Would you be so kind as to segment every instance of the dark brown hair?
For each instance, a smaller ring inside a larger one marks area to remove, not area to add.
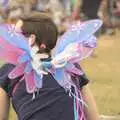
[[[39,47],[40,49],[39,52],[42,53],[47,52],[45,53],[50,53],[51,49],[53,49],[55,47],[58,35],[58,31],[56,26],[52,20],[47,14],[43,13],[39,13],[33,12],[34,13],[29,13],[31,14],[20,18],[23,20],[23,24],[22,29],[24,35],[27,36],[32,35],[30,34],[35,34],[36,36],[36,43]],[[43,44],[47,47],[45,48],[40,48],[41,43],[42,45]]]

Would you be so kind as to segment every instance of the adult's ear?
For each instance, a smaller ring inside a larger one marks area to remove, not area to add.
[[[33,34],[31,34],[28,40],[30,46],[33,46],[34,45],[36,40],[36,36]]]

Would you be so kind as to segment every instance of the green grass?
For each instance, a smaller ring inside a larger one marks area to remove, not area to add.
[[[95,52],[96,57],[92,57],[84,61],[84,63],[82,63],[82,65],[86,73],[91,81],[91,86],[90,86],[94,96],[97,103],[98,109],[100,113],[100,114],[115,115],[119,115],[120,113],[120,74],[120,36],[118,30],[116,36],[103,36],[99,39],[98,44],[98,46]],[[10,120],[15,120],[13,112],[11,115],[10,113]]]
[[[95,97],[98,107],[99,110],[101,114],[115,115],[119,115],[120,113],[120,94],[119,96],[120,90],[120,52],[119,54],[120,48],[120,38],[119,31],[116,36],[110,37],[112,36],[107,36],[101,37],[98,43],[98,47],[95,52],[96,56],[96,58],[92,57],[85,61],[83,65],[87,74],[91,80],[91,88]]]

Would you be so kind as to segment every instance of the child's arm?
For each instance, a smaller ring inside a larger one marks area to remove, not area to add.
[[[85,107],[85,112],[87,119],[88,120],[99,120],[99,116],[96,105],[95,101],[89,88],[87,84],[86,86],[83,87],[81,91],[84,102],[89,106],[87,107]]]
[[[9,102],[9,98],[6,92],[0,87],[0,120],[8,120],[9,110],[9,104],[10,106]]]

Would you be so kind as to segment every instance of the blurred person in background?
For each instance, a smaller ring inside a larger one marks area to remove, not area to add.
[[[47,13],[51,15],[53,20],[56,24],[58,26],[59,30],[60,33],[66,31],[67,28],[66,27],[69,23],[68,24],[69,20],[68,19],[70,18],[71,14],[71,0],[10,0],[9,3],[7,11],[7,15],[9,19],[13,18],[13,19],[18,17],[24,14],[25,15],[30,14],[31,11],[35,11]]]
[[[3,23],[5,20],[7,16],[6,15],[3,9],[2,8],[1,6],[0,9],[0,23]]]
[[[68,28],[69,23],[70,25],[71,10],[71,1],[69,0],[53,0],[55,1],[51,0],[51,12],[53,13],[53,17],[54,21],[57,25],[60,32],[60,34],[63,34]],[[52,7],[53,6],[55,7]]]
[[[0,0],[0,22],[4,22],[7,17],[6,11],[7,11],[9,0]]]
[[[112,35],[115,33],[115,29],[113,28],[119,28],[120,26],[120,0],[103,0],[100,7],[99,13],[99,17],[103,20],[104,24],[104,30],[103,32],[107,34]]]
[[[100,5],[102,0],[75,0],[74,5],[72,16],[73,20],[78,20],[83,21],[95,19],[99,19],[98,13]],[[95,34],[98,38],[100,36],[100,32],[101,30],[97,31]]]
[[[8,18],[12,19],[10,18],[16,18],[22,15],[25,15],[30,14],[31,10],[32,12],[32,8],[33,10],[36,4],[37,0],[10,0],[9,3],[7,12],[8,16]]]
[[[73,11],[72,15],[72,19],[75,20],[80,20],[80,22],[83,22],[87,20],[99,19],[98,13],[100,5],[102,0],[77,0],[73,1],[74,3]],[[97,37],[99,37],[101,33],[101,29],[99,30],[95,33],[96,38]],[[92,53],[92,57],[97,57],[97,53],[95,51]]]
[[[33,9],[33,10],[43,12],[49,12],[50,8],[50,0],[36,0],[36,3]]]
[[[51,14],[53,20],[56,24],[58,26],[60,34],[61,32],[65,32],[66,30],[66,25],[70,16],[71,16],[71,0],[37,0],[37,2],[36,6],[34,10],[42,12],[46,12],[50,14]]]
[[[78,16],[80,19],[80,20],[84,20],[82,21],[87,20],[95,19],[100,18],[98,16],[98,12],[100,4],[102,0],[76,0],[75,3],[74,9],[73,12],[73,17],[75,20]]]

